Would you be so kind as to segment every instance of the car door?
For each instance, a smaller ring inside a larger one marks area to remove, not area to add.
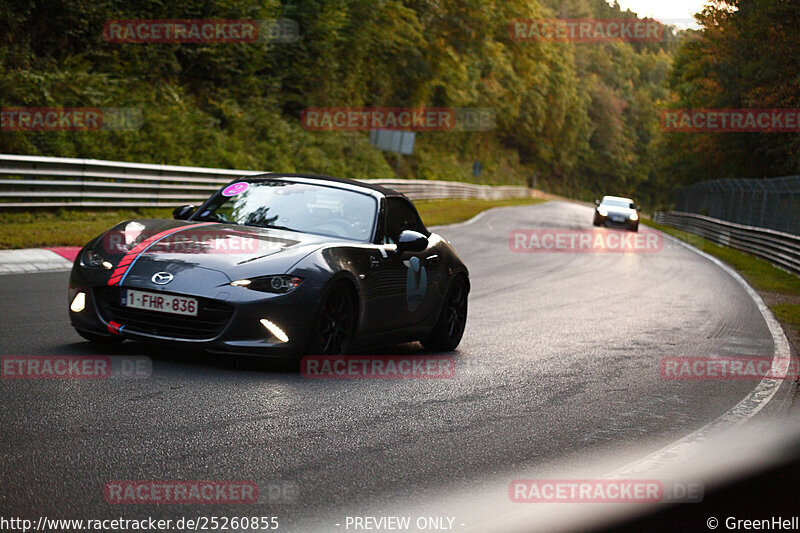
[[[386,203],[386,218],[384,242],[385,257],[380,257],[380,274],[384,291],[381,322],[386,329],[399,329],[409,327],[421,322],[432,313],[436,301],[434,285],[437,289],[440,282],[440,260],[430,243],[424,250],[416,252],[398,252],[396,246],[397,238],[402,231],[410,230],[429,235],[412,204],[404,197],[388,197]]]

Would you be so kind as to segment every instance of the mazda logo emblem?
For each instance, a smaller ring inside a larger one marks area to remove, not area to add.
[[[174,276],[170,273],[166,272],[158,272],[152,276],[152,282],[158,285],[165,285],[169,283],[173,280]]]

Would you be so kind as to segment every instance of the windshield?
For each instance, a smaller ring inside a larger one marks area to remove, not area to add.
[[[267,227],[361,241],[368,241],[371,236],[378,202],[369,195],[337,188],[279,180],[243,181],[228,186],[219,193],[210,205],[196,215],[195,220],[222,222],[261,227]]]
[[[605,206],[617,207],[629,209],[634,209],[634,205],[632,202],[623,200],[615,199],[608,199],[604,198],[601,204]]]

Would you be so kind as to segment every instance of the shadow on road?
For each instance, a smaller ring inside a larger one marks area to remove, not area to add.
[[[80,342],[64,345],[64,351],[71,355],[85,355],[108,356],[114,358],[136,357],[147,356],[153,361],[153,373],[158,373],[159,364],[175,364],[196,369],[234,370],[239,372],[272,373],[300,376],[301,357],[283,357],[248,355],[218,354],[188,347],[160,345],[127,341],[117,345],[100,345],[89,342]],[[380,357],[387,356],[430,357],[447,356],[459,360],[459,351],[445,353],[426,349],[420,343],[414,342],[379,348],[374,350],[359,351],[352,354],[363,357],[376,356]]]

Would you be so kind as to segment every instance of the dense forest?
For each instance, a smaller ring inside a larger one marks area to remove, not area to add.
[[[697,17],[703,29],[695,38],[684,43],[676,52],[668,81],[670,98],[666,107],[675,108],[746,109],[768,109],[799,110],[800,105],[800,34],[797,30],[800,19],[800,2],[788,0],[729,0],[725,2],[715,2]],[[662,175],[671,174],[676,185],[717,178],[760,178],[800,174],[800,136],[796,133],[777,132],[773,133],[671,133],[661,136],[658,154],[663,154],[659,170]]]
[[[635,195],[649,205],[665,201],[674,184],[722,176],[787,174],[798,168],[797,134],[663,134],[659,121],[660,110],[669,107],[791,107],[799,94],[796,87],[799,5],[783,0],[740,0],[716,3],[699,15],[702,31],[667,29],[660,39],[649,42],[606,42],[520,41],[511,38],[508,22],[519,19],[634,19],[637,15],[602,0],[222,0],[6,0],[0,4],[0,107],[86,107],[138,109],[142,115],[141,127],[133,130],[66,132],[0,131],[0,152],[248,169],[316,172],[357,178],[404,177],[424,179],[472,180],[473,161],[482,161],[481,183],[535,183],[546,190],[586,198],[607,192]],[[491,108],[496,126],[488,131],[419,131],[413,155],[399,156],[371,147],[367,132],[320,132],[302,128],[302,111],[315,107]],[[298,25],[299,37],[291,42],[182,43],[121,43],[105,38],[105,23],[122,19],[293,20]]]

